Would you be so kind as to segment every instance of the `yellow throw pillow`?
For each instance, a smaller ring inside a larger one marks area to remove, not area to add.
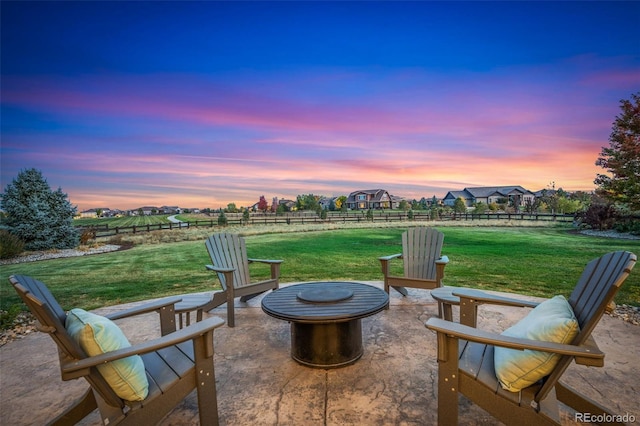
[[[557,296],[543,302],[533,309],[528,315],[513,326],[501,333],[506,336],[566,344],[570,344],[579,332],[579,325],[570,305],[563,296]],[[551,373],[559,361],[560,355],[542,351],[509,349],[495,346],[494,357],[494,364],[496,375],[502,387],[507,390],[517,392],[535,383]]]
[[[85,352],[89,357],[131,346],[127,338],[117,325],[107,318],[79,309],[72,309],[67,315],[65,327],[71,336]],[[145,399],[148,393],[148,380],[146,376],[145,367],[141,357],[137,355],[109,362],[97,367],[99,371],[117,395],[124,400],[133,401],[140,401]]]

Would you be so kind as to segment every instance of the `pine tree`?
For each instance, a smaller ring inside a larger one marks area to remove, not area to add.
[[[42,173],[35,169],[28,169],[20,172],[16,178],[6,187],[1,201],[1,205],[6,214],[4,226],[9,232],[24,241],[26,250],[68,249],[77,247],[79,240],[79,234],[73,225],[73,218],[76,212],[76,207],[72,206],[66,195],[59,187],[56,191],[52,191]]]
[[[640,92],[632,95],[632,100],[621,100],[621,107],[622,113],[615,118],[609,139],[610,147],[603,147],[600,155],[595,164],[605,168],[610,175],[598,174],[594,182],[598,186],[597,193],[612,202],[636,211],[640,210]]]

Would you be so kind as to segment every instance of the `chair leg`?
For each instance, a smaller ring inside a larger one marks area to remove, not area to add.
[[[459,378],[458,365],[458,339],[448,337],[440,333],[437,334],[439,351],[438,356],[438,426],[458,426],[459,393],[458,376]]]
[[[408,292],[405,287],[399,286],[392,286],[393,288],[404,296],[408,296]]]
[[[241,302],[246,302],[264,293],[266,291],[262,291],[253,294],[242,296],[240,299]]]
[[[50,424],[58,426],[75,425],[88,415],[98,408],[93,391],[89,388],[83,396],[76,401],[73,406],[69,407],[66,411],[54,419]]]
[[[574,389],[560,382],[558,382],[555,387],[556,393],[556,398],[563,403],[572,408],[579,413],[589,413],[595,416],[606,415],[613,417],[615,413],[613,413],[605,407],[593,400],[581,394]]]
[[[229,327],[235,327],[234,314],[234,296],[233,292],[228,290],[226,293],[227,295],[227,323]]]
[[[197,393],[199,416],[201,425],[210,425],[217,426],[219,423],[219,419],[217,403],[217,394],[215,381],[214,360],[213,331],[210,331],[199,338],[194,340],[195,367],[197,383]]]
[[[449,321],[453,321],[452,305],[448,303],[438,302],[439,313],[439,317],[445,320]]]

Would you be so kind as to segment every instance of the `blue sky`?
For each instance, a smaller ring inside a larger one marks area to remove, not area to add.
[[[568,190],[591,190],[598,167],[594,164],[619,112],[619,101],[640,90],[640,2],[7,2],[2,2],[1,56],[1,183],[3,189],[23,168],[39,168],[53,188],[61,187],[81,210],[94,207],[133,208],[145,205],[219,208],[232,202],[240,206],[253,204],[260,196],[292,198],[300,194],[345,195],[354,190],[380,187],[405,198],[438,197],[467,186],[522,185],[534,192],[554,183]]]

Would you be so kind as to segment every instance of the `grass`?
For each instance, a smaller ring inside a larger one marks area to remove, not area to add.
[[[74,226],[103,226],[108,225],[110,228],[151,225],[162,223],[163,224],[171,222],[167,218],[172,215],[142,215],[140,216],[128,216],[108,218],[80,218],[73,221]]]
[[[472,287],[546,297],[557,294],[569,294],[587,262],[609,251],[628,250],[640,255],[640,241],[591,237],[575,234],[566,228],[474,227],[448,226],[440,228],[445,234],[444,254],[450,257],[445,279],[447,285]],[[98,255],[0,266],[0,308],[6,310],[20,301],[6,279],[12,274],[31,275],[46,283],[65,309],[76,307],[87,309],[177,294],[210,290],[219,286],[213,274],[205,270],[204,265],[210,262],[201,237],[196,241],[138,245],[128,250]],[[400,237],[405,228],[372,228],[368,229],[339,229],[290,233],[264,233],[246,236],[249,257],[283,259],[281,282],[324,280],[382,280],[378,257],[401,252]],[[634,270],[616,298],[616,302],[640,306],[640,270]],[[253,279],[266,278],[269,273],[268,266],[251,265]]]

